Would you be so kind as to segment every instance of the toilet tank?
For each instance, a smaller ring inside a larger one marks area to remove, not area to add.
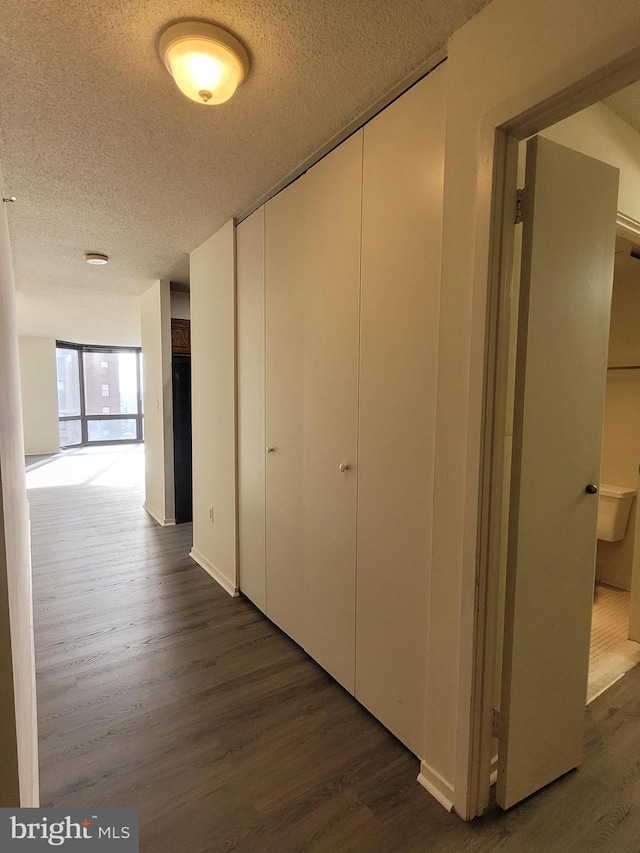
[[[636,490],[623,486],[601,483],[599,489],[597,538],[606,541],[618,541],[624,538],[633,500],[637,493]]]

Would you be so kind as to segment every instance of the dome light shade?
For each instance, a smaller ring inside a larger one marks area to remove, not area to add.
[[[100,253],[85,253],[85,259],[88,264],[93,265],[106,265],[109,259],[107,255]]]
[[[159,46],[160,57],[180,90],[193,101],[201,104],[214,105],[223,103],[230,99],[248,71],[249,62],[246,50],[234,36],[213,24],[201,22],[181,22],[169,26],[162,34]]]

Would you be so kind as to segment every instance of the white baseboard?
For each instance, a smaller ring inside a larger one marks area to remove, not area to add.
[[[190,552],[189,556],[213,578],[231,597],[239,597],[239,588],[236,586],[200,553],[196,549],[192,548]]]
[[[165,518],[146,502],[142,505],[145,510],[156,522],[162,526],[176,525],[176,518],[170,519]]]
[[[420,772],[416,780],[449,812],[452,812],[454,805],[454,790],[446,780],[438,773],[427,765],[423,760],[420,766]]]

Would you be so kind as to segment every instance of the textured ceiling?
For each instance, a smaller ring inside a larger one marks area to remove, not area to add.
[[[0,0],[0,153],[5,193],[19,197],[8,209],[17,289],[26,295],[66,299],[78,292],[140,293],[156,278],[186,279],[186,255],[231,217],[243,212],[323,144],[437,50],[487,0],[239,0],[214,2],[167,0]],[[219,107],[202,107],[187,100],[177,90],[156,54],[160,32],[170,22],[183,17],[211,20],[233,31],[245,43],[251,58],[251,73],[230,102]],[[84,251],[105,252],[112,258],[107,268],[89,268],[82,259]]]

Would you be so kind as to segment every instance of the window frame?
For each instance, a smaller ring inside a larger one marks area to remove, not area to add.
[[[141,367],[141,347],[118,347],[80,344],[64,341],[56,340],[56,349],[71,349],[78,352],[78,373],[80,392],[80,415],[58,416],[59,423],[72,420],[80,420],[81,426],[81,440],[80,444],[61,446],[63,449],[84,446],[116,445],[143,442],[142,378]],[[112,413],[86,414],[84,353],[135,353],[136,359],[137,392],[136,396],[137,410],[135,414]],[[135,422],[136,439],[116,439],[97,441],[88,439],[88,421],[131,420]]]

